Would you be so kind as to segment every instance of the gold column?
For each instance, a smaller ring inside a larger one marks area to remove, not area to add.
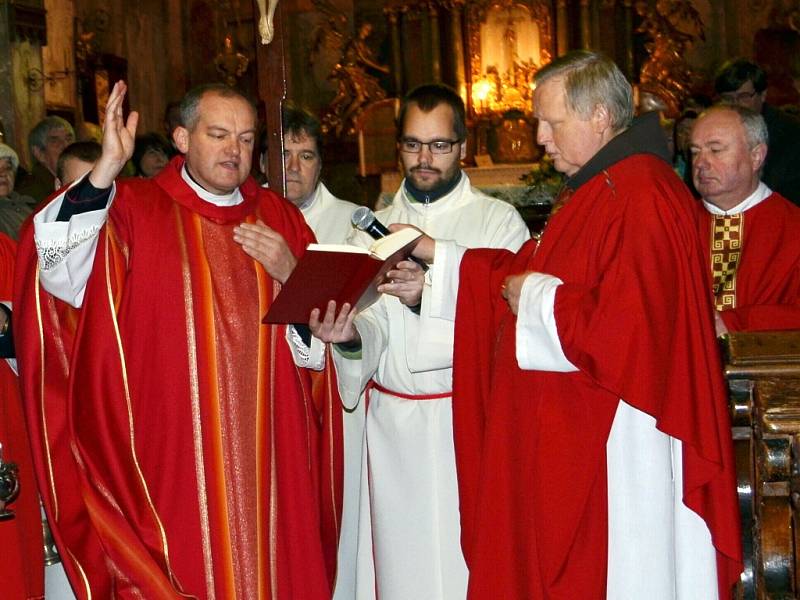
[[[398,10],[395,8],[386,8],[384,11],[387,17],[389,24],[391,47],[392,73],[394,88],[394,95],[398,97],[402,96],[405,91],[403,88],[403,63],[400,39],[399,20]]]
[[[634,81],[634,61],[633,38],[633,5],[632,0],[624,0],[623,4],[624,8],[624,26],[625,52],[623,69],[625,74],[630,81]]]
[[[580,20],[581,42],[582,48],[587,50],[591,48],[592,46],[591,38],[589,6],[590,0],[580,0]]]
[[[557,40],[557,55],[560,56],[564,55],[569,50],[568,35],[568,25],[567,4],[566,0],[557,0],[556,13],[556,20],[557,30],[556,34]]]
[[[437,82],[441,82],[441,53],[438,18],[438,8],[436,2],[429,2],[427,5],[427,13],[430,31],[431,57],[431,73],[432,81]]]
[[[457,91],[466,104],[467,100],[466,75],[464,57],[464,46],[462,20],[462,9],[464,0],[450,0],[448,7],[450,11],[451,27],[451,38],[450,43],[454,68],[454,84]]]

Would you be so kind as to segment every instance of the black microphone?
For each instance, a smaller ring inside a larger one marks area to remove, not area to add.
[[[351,216],[351,222],[353,226],[360,230],[365,232],[375,239],[380,239],[392,233],[378,220],[373,212],[368,208],[363,206],[356,209]]]
[[[366,233],[377,240],[387,236],[391,233],[376,217],[374,213],[367,207],[361,206],[352,213],[351,222],[354,227]],[[428,271],[428,265],[423,261],[413,256],[409,256],[408,258],[418,264],[424,271]]]

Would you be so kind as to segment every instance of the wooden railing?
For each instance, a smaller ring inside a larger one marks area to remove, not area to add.
[[[787,332],[741,333],[732,335],[725,344],[725,372],[730,394],[734,445],[737,467],[738,491],[743,527],[745,570],[735,595],[738,600],[786,600],[800,597],[798,575],[800,564],[800,450],[800,331]]]

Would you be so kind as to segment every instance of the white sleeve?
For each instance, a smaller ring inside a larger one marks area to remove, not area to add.
[[[579,370],[567,359],[562,349],[558,335],[554,313],[554,301],[557,288],[563,283],[559,278],[541,273],[531,273],[526,277],[521,290],[516,329],[516,354],[520,369],[562,372],[570,372]]]
[[[325,365],[325,343],[311,335],[311,346],[306,346],[301,337],[292,324],[286,327],[286,339],[294,360],[296,366],[317,371],[321,371]]]
[[[116,184],[114,184],[106,208],[73,215],[69,221],[56,221],[57,217],[66,192],[57,196],[42,210],[34,216],[34,238],[39,258],[41,284],[46,291],[75,307],[81,307],[87,281],[91,272],[97,245],[97,238],[108,217],[108,210],[115,196]]]
[[[428,315],[432,318],[445,319],[451,321],[455,321],[456,304],[458,293],[460,264],[467,249],[453,241],[437,241],[435,243],[435,261],[426,275],[426,284],[423,290],[423,304],[428,303],[429,307]]]
[[[377,302],[364,310],[355,317],[354,324],[361,339],[361,352],[342,353],[339,349],[333,352],[334,361],[336,365],[339,390],[343,405],[346,410],[352,411],[358,406],[361,395],[369,381],[378,369],[382,358],[388,346],[388,313],[385,305],[386,299],[381,297]]]

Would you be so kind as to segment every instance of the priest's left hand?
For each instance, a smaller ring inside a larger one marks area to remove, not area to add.
[[[520,297],[523,284],[529,273],[525,273],[521,274],[515,275],[506,278],[501,288],[501,294],[507,301],[511,310],[514,315],[518,315]]]
[[[416,263],[412,261],[401,261],[391,270],[387,272],[387,276],[388,282],[380,285],[377,288],[379,292],[395,296],[399,299],[401,303],[407,306],[418,306],[421,301],[425,276],[421,267]]]
[[[262,264],[269,275],[281,283],[285,282],[296,266],[297,261],[282,236],[259,220],[256,224],[243,223],[239,226],[234,228],[234,241],[240,244],[247,254]]]

